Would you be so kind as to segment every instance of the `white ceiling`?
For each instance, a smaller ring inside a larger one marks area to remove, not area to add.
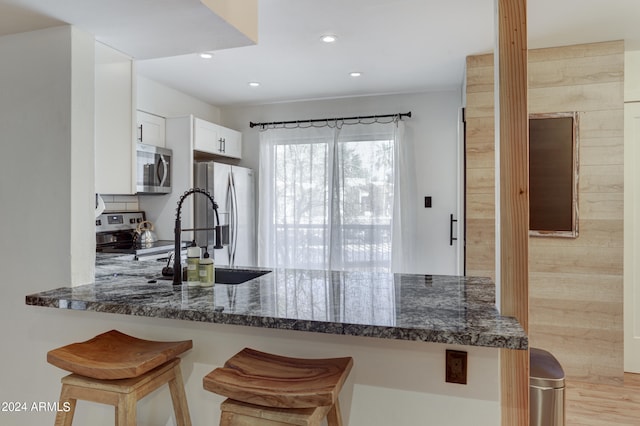
[[[136,57],[138,73],[215,105],[236,105],[389,93],[399,93],[448,89],[462,86],[465,56],[491,51],[494,38],[494,0],[259,0],[259,40],[257,45],[247,46],[248,41],[231,30],[217,17],[196,0],[0,0],[0,35],[69,23],[94,34],[97,39]],[[640,49],[640,0],[533,0],[528,2],[529,47],[533,48],[622,39],[626,40],[628,49]],[[338,35],[338,42],[331,44],[320,43],[320,36],[327,33]],[[213,59],[203,61],[194,52],[215,50]],[[352,71],[360,71],[363,75],[357,79],[347,75]],[[258,81],[262,86],[254,88],[248,86],[248,81]]]

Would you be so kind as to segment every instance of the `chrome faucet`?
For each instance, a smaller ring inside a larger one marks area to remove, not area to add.
[[[222,249],[223,247],[221,243],[221,230],[218,212],[218,206],[209,192],[203,189],[197,188],[191,188],[182,195],[178,202],[176,214],[174,233],[174,248],[173,285],[182,285],[182,269],[180,249],[182,228],[181,227],[181,213],[182,205],[186,198],[192,194],[199,193],[207,197],[210,201],[214,212],[217,225],[213,228],[215,231],[215,242],[214,249]],[[190,229],[186,229],[183,231],[209,230],[212,228],[192,228]]]

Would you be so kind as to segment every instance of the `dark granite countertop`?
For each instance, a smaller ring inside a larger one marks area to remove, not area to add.
[[[216,284],[213,288],[174,286],[171,281],[148,282],[158,276],[163,264],[159,262],[138,262],[115,256],[99,256],[96,265],[96,279],[94,284],[54,289],[26,296],[26,305],[205,322],[369,337],[515,349],[526,349],[529,341],[520,324],[514,318],[500,316],[495,307],[494,284],[489,278],[398,274],[370,272],[343,272],[277,269],[268,274],[239,285]]]

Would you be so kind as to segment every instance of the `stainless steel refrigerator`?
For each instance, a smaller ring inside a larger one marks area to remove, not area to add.
[[[222,227],[221,235],[224,249],[214,250],[215,238],[215,231],[199,231],[195,233],[196,243],[202,247],[206,245],[210,254],[214,258],[215,266],[256,266],[256,250],[254,180],[253,170],[216,162],[200,162],[195,164],[194,178],[195,186],[209,191],[218,205],[218,211]],[[194,219],[196,228],[213,228],[215,224],[214,214],[208,199],[203,196],[195,196],[194,201]]]

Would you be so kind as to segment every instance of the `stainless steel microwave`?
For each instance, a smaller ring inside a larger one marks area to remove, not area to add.
[[[136,189],[138,194],[165,194],[171,192],[172,151],[169,149],[141,143],[137,143],[136,154],[136,158],[137,164],[136,168],[137,174],[137,182]]]

